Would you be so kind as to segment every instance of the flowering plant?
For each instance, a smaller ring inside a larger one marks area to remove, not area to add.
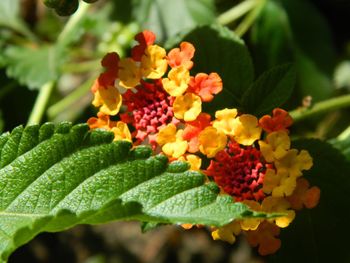
[[[343,60],[346,53],[338,44],[336,57],[327,25],[313,5],[322,6],[307,0],[244,0],[227,10],[232,1],[190,0],[163,1],[155,0],[130,1],[62,0],[42,0],[50,9],[41,7],[38,1],[1,0],[0,5],[0,47],[5,51],[0,54],[0,131],[11,130],[0,134],[0,262],[28,260],[33,253],[39,261],[56,262],[56,255],[45,250],[51,245],[44,241],[46,235],[62,240],[61,235],[82,235],[74,231],[36,236],[43,232],[59,232],[76,226],[100,238],[94,244],[100,245],[110,237],[119,238],[128,258],[119,261],[131,261],[134,247],[123,242],[135,239],[127,221],[141,222],[142,232],[158,228],[143,236],[153,249],[143,248],[137,257],[144,262],[162,262],[155,254],[173,256],[174,247],[181,263],[200,254],[205,262],[223,262],[245,250],[244,255],[271,262],[345,261],[350,257],[347,249],[348,223],[349,148],[348,107],[350,103],[347,61],[335,67],[337,61]],[[105,261],[113,260],[118,243],[92,252],[82,244],[74,245],[67,245],[77,256],[63,261],[89,262],[101,254]],[[121,220],[117,225],[89,226]],[[303,23],[301,17],[307,17],[315,23]],[[73,15],[66,20],[56,15]],[[16,126],[28,119],[27,126]],[[169,228],[174,237],[164,234]],[[105,227],[108,234],[98,232]],[[161,228],[165,224],[174,226]]]
[[[154,43],[156,36],[150,31],[146,30],[136,35],[137,45],[131,49],[131,58],[120,58],[117,53],[108,53],[103,59],[101,63],[105,70],[96,80],[91,90],[94,94],[93,106],[100,108],[97,117],[89,118],[88,122],[90,129],[105,129],[114,133],[114,140],[124,140],[132,142],[134,146],[142,144],[150,145],[156,152],[165,154],[171,162],[179,160],[188,162],[191,170],[200,170],[206,175],[207,181],[214,180],[220,188],[222,193],[232,196],[232,202],[241,202],[256,211],[282,214],[271,219],[249,218],[233,221],[226,225],[212,230],[213,239],[220,239],[234,244],[235,238],[241,231],[246,233],[248,241],[252,246],[259,246],[259,254],[264,255],[276,252],[281,244],[277,237],[281,228],[287,227],[294,219],[296,210],[315,207],[320,197],[320,189],[316,186],[310,187],[307,179],[302,177],[303,170],[309,170],[312,166],[312,158],[306,150],[292,149],[288,129],[292,124],[292,119],[287,112],[279,108],[274,109],[272,115],[264,115],[259,119],[253,115],[240,113],[236,108],[217,110],[213,120],[209,113],[202,112],[202,104],[211,102],[216,94],[222,91],[224,85],[218,73],[198,73],[194,76],[189,75],[194,64],[192,60],[196,49],[190,42],[181,42],[179,47],[171,49],[168,53],[161,47]],[[119,121],[111,120],[111,116],[119,115]],[[184,224],[185,229],[193,226]]]

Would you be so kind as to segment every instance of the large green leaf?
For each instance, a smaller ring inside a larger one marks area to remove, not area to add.
[[[47,123],[42,126],[17,127],[10,133],[0,135],[0,261],[5,261],[13,250],[25,243],[39,233],[45,231],[59,231],[77,224],[96,224],[114,220],[137,220],[154,223],[189,223],[221,226],[237,218],[255,215],[240,203],[233,203],[231,197],[220,195],[218,187],[213,183],[205,183],[205,176],[198,172],[188,170],[187,163],[177,162],[168,165],[168,160],[164,155],[151,156],[151,150],[146,147],[131,148],[131,144],[124,141],[111,142],[114,134],[99,130],[88,132],[88,126],[83,124],[71,127],[70,123],[63,123],[56,126]]]
[[[162,0],[133,0],[134,13],[134,17],[143,27],[151,30],[156,33],[157,39],[162,41],[172,36],[196,25],[201,24],[212,24],[215,20],[215,6],[213,0],[178,0],[174,1]]]
[[[340,152],[327,143],[313,139],[304,139],[293,142],[293,147],[300,149],[307,149],[313,158],[314,165],[311,170],[307,171],[304,175],[311,185],[317,185],[321,190],[321,195],[320,202],[316,208],[310,209],[305,209],[297,214],[295,221],[288,228],[281,231],[282,245],[281,249],[272,257],[270,262],[303,262],[307,263],[320,262],[350,262],[350,252],[348,248],[348,238],[350,235],[350,229],[348,225],[350,221],[349,202],[350,172],[350,164]]]
[[[260,116],[264,114],[270,113],[273,109],[280,106],[285,102],[286,102],[292,93],[295,83],[295,71],[291,64],[287,64],[281,66],[275,67],[261,75],[250,87],[244,94],[242,101],[242,106],[245,112],[251,113]]]
[[[7,75],[16,79],[22,84],[27,86],[32,89],[37,89],[49,81],[57,80],[58,74],[58,70],[63,60],[61,47],[55,46],[43,46],[39,48],[37,47],[33,48],[31,47],[9,46],[5,51],[5,63],[7,67],[6,70]]]
[[[191,70],[193,74],[200,72],[208,73],[213,72],[217,72],[221,77],[223,81],[223,91],[214,97],[216,98],[207,105],[204,104],[205,110],[210,112],[227,107],[239,107],[241,103],[241,99],[245,91],[253,83],[254,75],[253,66],[249,52],[244,42],[229,29],[218,25],[206,26],[198,27],[169,41],[168,46],[174,46],[183,41],[191,42],[195,46],[196,50],[194,59],[194,68]]]
[[[329,97],[332,91],[332,86],[331,79],[335,64],[335,50],[330,29],[324,17],[310,1],[300,0],[274,0],[268,1],[261,15],[251,30],[253,47],[255,57],[258,70],[260,72],[264,71],[272,66],[287,62],[295,62],[296,68],[298,75],[298,84],[299,94],[303,97],[307,95],[311,95],[314,101],[320,101]],[[308,18],[307,23],[301,17]]]

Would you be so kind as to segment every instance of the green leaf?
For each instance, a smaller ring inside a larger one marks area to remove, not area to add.
[[[267,1],[261,13],[251,30],[251,40],[254,45],[252,52],[255,59],[254,64],[258,72],[262,72],[275,66],[278,65],[293,61],[292,36],[287,13],[281,5],[275,1]]]
[[[244,94],[242,101],[242,106],[245,112],[253,114],[259,116],[269,113],[275,108],[281,106],[285,102],[286,102],[291,95],[295,84],[295,71],[294,67],[290,64],[286,64],[281,66],[275,67],[268,71],[264,73],[249,87]]]
[[[350,163],[350,136],[346,137],[348,138],[340,139],[333,139],[328,142],[331,144],[341,152],[346,158]]]
[[[174,1],[162,0],[134,0],[134,7],[133,16],[142,26],[156,33],[158,40],[163,41],[187,29],[197,25],[210,24],[215,21],[215,6],[213,0],[178,0]]]
[[[186,41],[190,42],[195,46],[196,50],[194,58],[194,66],[191,72],[196,73],[203,72],[208,74],[212,72],[217,72],[223,80],[223,91],[216,96],[212,102],[202,105],[205,107],[205,111],[210,112],[227,107],[239,107],[241,103],[241,99],[243,94],[253,81],[254,77],[253,67],[250,55],[245,43],[228,28],[216,25],[197,27],[189,32],[181,35],[167,43],[168,47],[177,45],[182,41]]]
[[[187,223],[219,226],[241,217],[259,216],[240,203],[233,203],[231,197],[218,194],[220,189],[213,183],[205,183],[205,176],[195,171],[188,171],[188,164],[181,162],[168,163],[168,159],[164,155],[151,156],[151,150],[146,147],[131,148],[131,144],[124,141],[113,142],[113,133],[100,130],[88,131],[87,125],[83,124],[72,126],[68,123],[62,123],[56,126],[48,123],[41,126],[17,127],[10,133],[0,135],[0,259],[4,262],[17,247],[27,242],[40,232],[47,231],[60,231],[78,224],[98,224],[114,220],[138,220],[144,222],[150,222],[149,227],[157,223]]]
[[[350,178],[349,176],[350,164],[340,152],[327,143],[314,139],[304,139],[293,142],[293,147],[308,150],[313,158],[314,165],[311,170],[304,173],[305,178],[310,182],[310,185],[317,185],[321,190],[321,195],[320,202],[316,208],[303,210],[297,214],[296,218],[289,227],[281,231],[282,247],[268,262],[303,262],[307,263],[320,262],[349,262],[350,258],[350,252],[348,248],[348,238],[350,235],[350,229],[348,225],[350,221],[349,204],[349,196]]]
[[[276,0],[272,1],[268,1],[261,15],[251,30],[254,54],[259,73],[278,64],[289,62],[294,62],[298,76],[298,90],[301,97],[309,95],[313,96],[313,101],[317,102],[328,98],[332,91],[332,84],[331,80],[336,60],[335,50],[329,26],[326,20],[313,4],[309,1],[299,0]],[[301,17],[308,18],[307,24]]]
[[[6,70],[7,75],[18,80],[22,85],[26,85],[31,89],[38,89],[47,82],[55,80],[58,76],[58,69],[62,63],[62,50],[54,46],[42,46],[39,48],[26,47],[14,46],[10,46],[5,50]]]

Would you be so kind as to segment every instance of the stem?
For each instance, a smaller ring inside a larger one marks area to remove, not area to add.
[[[316,103],[312,108],[308,109],[297,109],[290,112],[290,114],[294,120],[294,122],[297,122],[320,114],[329,112],[333,110],[336,110],[341,108],[350,107],[350,93],[349,95],[345,95],[334,98],[324,101]]]
[[[54,81],[50,81],[43,85],[41,88],[32,111],[29,118],[27,125],[38,124],[40,123],[43,115],[45,111],[46,106],[54,87]],[[85,3],[80,3],[79,9],[77,11],[74,15],[72,15],[59,35],[57,41],[57,46],[61,45],[61,47],[65,45],[68,37],[75,28],[75,27],[86,13],[88,9],[89,5]]]
[[[51,120],[57,116],[57,115],[75,102],[88,92],[93,82],[96,78],[96,76],[93,77],[86,81],[79,87],[63,99],[55,104],[48,108],[47,112],[49,117]]]
[[[217,21],[219,24],[226,25],[231,23],[237,19],[241,17],[253,8],[256,4],[258,0],[246,0],[235,6],[218,16]]]
[[[27,125],[29,126],[30,125],[39,124],[44,113],[47,103],[49,99],[54,86],[54,81],[50,81],[42,86],[35,102],[35,104],[30,115]]]
[[[98,71],[100,64],[100,59],[96,60],[92,60],[76,63],[67,63],[61,67],[61,69],[63,72],[74,73],[83,73],[94,70],[94,71]]]
[[[350,126],[346,128],[342,133],[338,135],[337,139],[340,141],[345,140],[349,137],[350,137]]]
[[[236,34],[241,37],[245,34],[255,21],[257,19],[266,3],[266,0],[258,0],[256,1],[255,2],[255,6],[243,20],[237,27],[235,31]]]
[[[66,24],[59,36],[57,42],[64,45],[67,37],[69,36],[76,26],[81,20],[83,16],[87,13],[88,10],[90,5],[84,2],[81,2],[80,1],[78,10],[72,15]]]

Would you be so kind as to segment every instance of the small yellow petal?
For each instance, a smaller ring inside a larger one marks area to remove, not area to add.
[[[173,107],[174,114],[177,119],[182,119],[186,121],[194,121],[198,116],[201,112],[202,108],[202,103],[200,97],[192,93],[186,93],[185,95],[179,96],[174,100]]]
[[[165,49],[162,48],[157,45],[150,45],[146,47],[145,52],[141,59],[141,70],[143,77],[151,79],[158,79],[162,77],[165,73],[167,69],[168,65],[166,58],[166,53]]]

